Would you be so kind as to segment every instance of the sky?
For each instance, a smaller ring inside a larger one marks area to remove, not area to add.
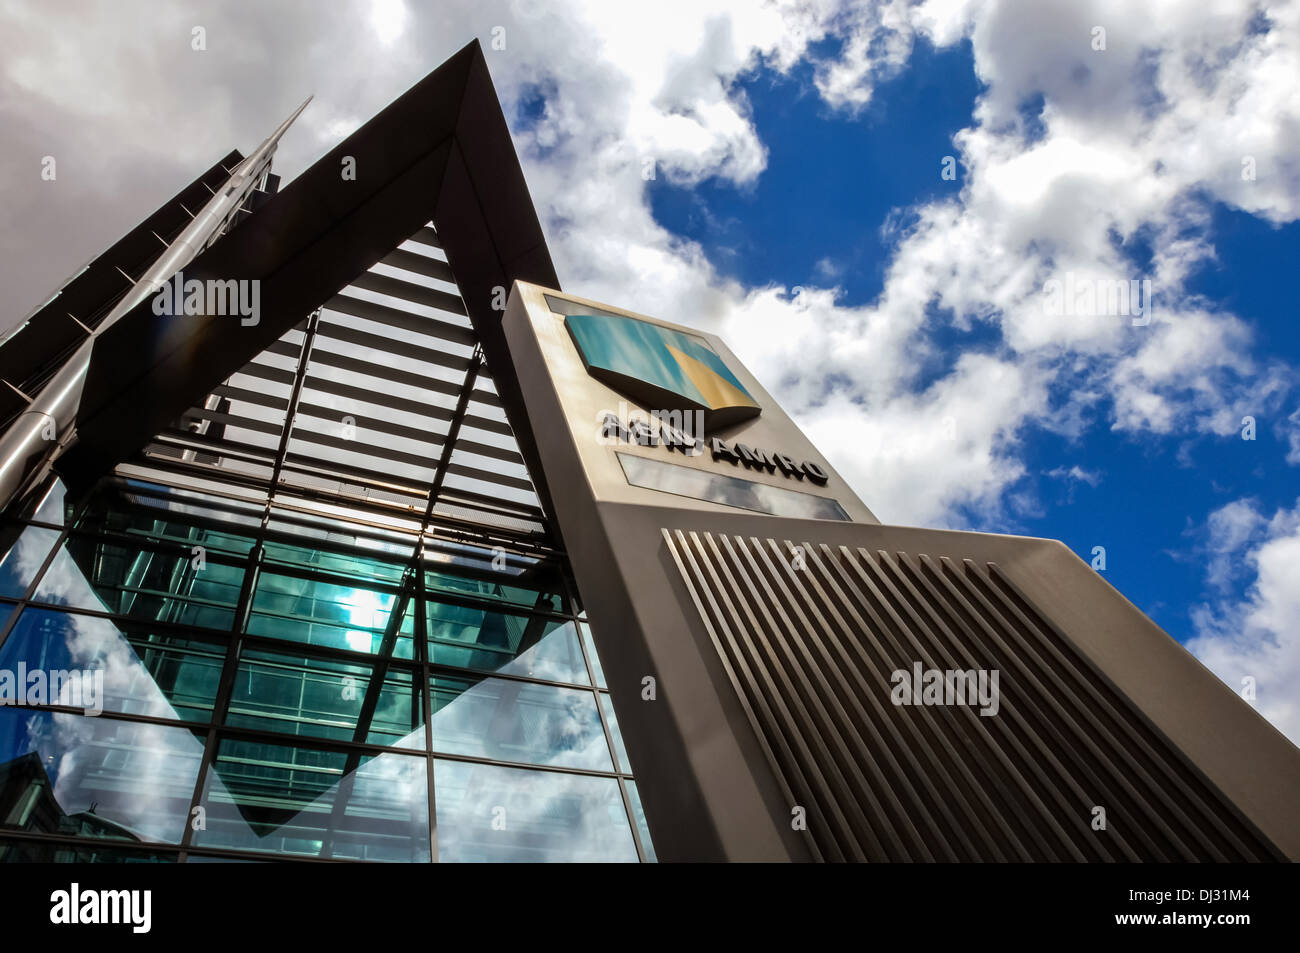
[[[652,4],[535,0],[168,3],[0,0],[0,282],[11,327],[82,266],[233,146],[248,152],[309,93],[316,97],[280,146],[275,169],[289,180],[469,40],[482,42],[561,280],[570,292],[720,333],[884,522],[1059,538],[1236,690],[1254,678],[1254,706],[1300,744],[1300,343],[1292,285],[1300,254],[1300,1],[930,0],[926,2],[673,0]],[[46,156],[57,162],[54,181],[41,178]]]

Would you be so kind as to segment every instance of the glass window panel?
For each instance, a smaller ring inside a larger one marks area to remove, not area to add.
[[[13,671],[21,661],[28,670],[79,671],[102,670],[102,695],[87,706],[163,718],[205,722],[210,719],[226,653],[226,645],[177,635],[123,630],[105,618],[29,608],[23,612],[0,652],[0,669]]]
[[[622,466],[629,484],[675,495],[786,517],[848,521],[850,517],[838,502],[827,497],[778,487],[691,467],[682,466],[622,452],[616,454]]]
[[[630,823],[615,779],[439,759],[434,763],[439,860],[447,862],[513,861],[518,862],[637,862]]]
[[[428,862],[430,858],[427,792],[427,763],[425,758],[396,753],[365,755],[223,737],[205,786],[203,802],[207,809],[207,829],[193,833],[197,845],[371,861]]]
[[[181,510],[195,508],[145,497],[150,505],[142,506],[105,494],[95,498],[78,520],[78,528],[90,531],[104,530],[181,544],[186,547],[201,545],[207,550],[244,556],[253,548],[254,541],[251,535],[244,535],[236,529],[215,529],[200,525]],[[207,511],[202,514],[216,521],[248,519],[219,511]],[[246,532],[256,525],[242,528]]]
[[[275,859],[268,859],[197,854],[189,852],[185,863],[221,864],[255,864],[274,863]]]
[[[616,715],[609,695],[601,692],[599,696],[601,708],[606,720],[615,751],[617,770],[627,773],[632,773],[630,762],[621,735]]]
[[[259,580],[248,627],[250,633],[298,642],[372,654],[383,652],[383,637],[398,596],[391,593],[263,572]],[[409,659],[413,657],[413,613],[408,611],[401,623],[391,653],[396,658]]]
[[[527,609],[556,612],[565,612],[564,600],[557,584],[539,588],[519,584],[516,566],[513,573],[504,573],[496,578],[473,578],[440,569],[425,571],[425,585],[430,593],[462,594]]]
[[[431,680],[433,746],[439,752],[550,766],[612,771],[612,762],[598,715],[594,693],[589,690],[563,688],[499,678],[473,679],[438,677]]]
[[[587,685],[588,679],[573,623],[556,619],[459,606],[426,601],[430,659],[432,663]]]
[[[131,849],[95,844],[70,846],[0,838],[0,863],[174,863],[178,860],[176,852],[162,852]]]
[[[61,479],[56,478],[45,493],[31,518],[36,521],[51,523],[60,526],[64,525],[64,502],[66,489]]]
[[[392,563],[356,555],[342,554],[314,548],[267,540],[264,548],[269,561],[316,568],[328,572],[353,578],[382,582],[399,583],[405,569],[405,563]]]
[[[346,662],[257,650],[245,650],[240,660],[226,724],[330,739],[424,749],[422,695],[411,672],[392,668],[379,685],[371,664]]]
[[[578,626],[591,664],[597,687],[607,688],[606,680],[600,660],[594,645],[589,624],[579,620]]]
[[[17,524],[5,524],[0,530],[7,550],[0,562],[0,596],[21,598],[36,576],[59,535],[57,531],[33,526],[23,527]]]
[[[231,565],[208,556],[202,560],[184,552],[162,552],[150,548],[125,546],[77,535],[68,539],[43,577],[34,597],[38,600],[72,607],[115,612],[135,618],[230,630],[244,574],[243,565]]]
[[[202,740],[186,728],[124,722],[113,718],[0,707],[0,827],[93,837],[178,843],[182,837],[202,753]]]
[[[627,789],[632,809],[633,817],[647,862],[658,862],[650,835],[644,811],[636,782],[625,778],[624,783]]]

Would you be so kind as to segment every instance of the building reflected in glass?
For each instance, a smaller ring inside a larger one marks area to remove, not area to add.
[[[6,527],[7,549],[0,571],[4,623],[0,671],[102,671],[98,716],[48,698],[43,706],[0,706],[0,860],[155,861],[285,858],[366,861],[637,861],[654,855],[601,669],[558,557],[501,560],[466,544],[399,557],[392,533],[292,540],[286,532],[242,525],[212,501],[171,487],[113,482],[65,519],[57,483],[32,518]]]

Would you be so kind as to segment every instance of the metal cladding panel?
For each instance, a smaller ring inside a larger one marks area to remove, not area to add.
[[[661,441],[628,441],[635,420],[653,412],[590,374],[564,324],[567,314],[610,314],[655,319],[517,282],[503,322],[549,484],[562,488],[553,504],[584,600],[629,755],[642,771],[638,786],[660,860],[695,860],[1259,860],[1300,858],[1300,751],[1064,545],[1051,540],[882,525],[828,463],[825,483],[812,485],[723,452],[683,456]],[[822,456],[718,338],[703,335],[762,407],[761,416],[718,430],[723,439],[820,462]],[[998,674],[1001,709],[986,717],[962,705],[895,705],[893,674],[928,670]],[[723,478],[761,483],[762,494],[795,489],[841,505],[848,521],[749,505],[742,498],[691,491],[685,480],[635,480],[619,462],[629,458],[691,474],[694,487]],[[806,566],[795,571],[790,543],[799,539]],[[809,826],[799,827],[795,808],[804,808]]]
[[[805,808],[815,856],[827,860],[906,861],[1257,861],[1286,859],[1054,625],[997,563],[830,545],[664,528],[663,539],[789,805]],[[894,672],[911,672],[918,662],[926,670],[999,672],[998,709],[986,718],[972,705],[896,705],[891,699]],[[1105,830],[1093,829],[1098,806],[1105,810]]]

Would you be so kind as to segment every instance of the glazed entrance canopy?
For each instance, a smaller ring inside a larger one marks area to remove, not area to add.
[[[525,408],[512,374],[510,357],[493,302],[516,278],[558,288],[556,274],[478,41],[469,44],[332,150],[235,229],[238,240],[218,241],[186,267],[186,277],[202,281],[257,280],[261,283],[261,320],[253,327],[227,316],[174,317],[157,314],[146,300],[96,339],[77,423],[78,442],[55,465],[73,492],[84,489],[146,445],[151,438],[362,273],[431,221],[437,222],[439,236],[489,367],[495,369],[499,395],[544,508],[549,499]],[[340,174],[349,158],[356,178]]]

